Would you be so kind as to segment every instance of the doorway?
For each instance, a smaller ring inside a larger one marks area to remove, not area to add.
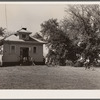
[[[21,47],[20,50],[20,64],[22,64],[27,65],[29,62],[29,48],[27,47]]]
[[[20,50],[20,55],[23,59],[25,57],[28,58],[29,56],[29,48],[27,47],[21,47]]]
[[[20,65],[31,65],[32,63],[31,59],[29,55],[29,48],[27,47],[20,47]]]

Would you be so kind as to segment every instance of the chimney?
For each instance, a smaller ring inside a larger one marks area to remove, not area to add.
[[[23,30],[27,30],[27,28],[22,28]]]

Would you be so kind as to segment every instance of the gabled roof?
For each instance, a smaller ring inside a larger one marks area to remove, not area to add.
[[[30,37],[33,39],[41,43],[47,43],[45,42],[33,37]]]
[[[47,43],[43,41],[31,36],[31,35],[28,35],[31,34],[32,32],[27,31],[27,28],[23,28],[19,30],[15,33],[14,34],[10,34],[12,35],[6,37],[1,40],[4,40],[0,42],[4,43],[2,42],[4,41],[9,41],[14,42],[12,41],[17,42],[31,43],[38,43],[43,44]],[[29,39],[22,39],[20,36],[19,38],[20,34],[19,36],[20,32],[21,34],[25,33],[26,34],[27,32],[28,36],[29,36]]]
[[[47,42],[42,41],[31,36],[29,36],[29,40],[27,40],[19,39],[19,35],[14,34],[12,35],[11,35],[3,40],[6,41],[10,41],[23,42],[35,42],[33,41],[44,44]]]
[[[23,41],[25,40],[19,39],[19,35],[12,34],[14,35],[11,35],[6,38],[5,37],[5,41]]]

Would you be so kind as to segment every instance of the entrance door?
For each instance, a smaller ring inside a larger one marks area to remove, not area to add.
[[[20,50],[20,55],[23,59],[24,57],[28,59],[29,55],[29,48],[25,47],[21,47]]]

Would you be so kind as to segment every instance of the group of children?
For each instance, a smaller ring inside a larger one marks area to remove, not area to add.
[[[26,64],[27,65],[28,64],[35,65],[35,62],[33,58],[27,57],[20,57],[20,65],[22,65]]]
[[[88,57],[84,62],[85,70],[88,69],[92,68],[92,70],[94,70],[95,62],[97,61],[93,61],[91,65],[90,61]],[[57,66],[58,63],[53,61],[51,61],[51,59],[46,58],[45,61],[45,63],[48,67],[53,66]],[[81,60],[82,60],[82,59],[81,58]]]
[[[84,61],[85,70],[88,69],[92,68],[92,70],[94,70],[95,62],[97,61],[94,60],[91,64],[89,59],[86,59],[85,63]]]
[[[55,59],[49,58],[50,59],[46,58],[45,60],[45,64],[49,67],[52,66],[57,67],[58,63],[59,62]]]

